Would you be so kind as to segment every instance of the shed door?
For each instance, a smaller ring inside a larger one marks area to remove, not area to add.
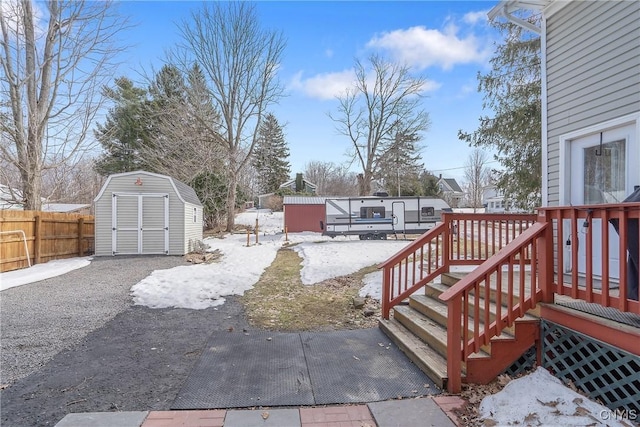
[[[168,195],[164,194],[114,194],[112,209],[112,250],[114,255],[119,254],[168,254],[169,219],[168,214]]]

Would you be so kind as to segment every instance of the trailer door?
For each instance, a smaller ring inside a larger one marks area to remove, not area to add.
[[[392,204],[393,223],[393,228],[396,233],[398,232],[405,233],[405,202],[401,201],[394,201]]]

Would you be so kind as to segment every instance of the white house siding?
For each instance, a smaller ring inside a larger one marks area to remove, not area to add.
[[[559,205],[560,165],[559,136],[593,125],[640,111],[640,1],[572,1],[547,19],[547,50],[548,150],[548,202],[550,206]]]
[[[112,176],[108,182],[103,194],[95,201],[96,230],[95,228],[96,255],[112,255],[112,193],[145,194],[152,193],[169,195],[169,255],[181,255],[185,253],[183,233],[184,221],[184,203],[180,200],[169,179],[165,177],[141,173],[121,176]],[[138,177],[142,179],[142,187],[135,184]],[[138,221],[133,218],[131,220]]]
[[[187,253],[194,249],[193,246],[193,242],[202,240],[203,236],[203,209],[204,208],[187,203],[185,205],[183,218],[184,222],[185,237],[183,251]],[[196,213],[196,220],[194,223],[194,208]]]

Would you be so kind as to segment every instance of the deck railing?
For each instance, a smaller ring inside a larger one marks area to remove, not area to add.
[[[513,326],[516,319],[525,315],[526,312],[549,295],[545,295],[542,285],[544,278],[539,277],[538,270],[546,271],[546,264],[549,260],[544,259],[544,254],[537,245],[549,237],[547,231],[549,223],[538,223],[531,226],[516,237],[500,252],[488,260],[440,295],[440,299],[448,304],[447,364],[448,380],[447,386],[450,392],[459,392],[461,388],[462,363],[466,361],[471,354],[478,352],[483,345],[487,345],[494,336],[500,335],[503,329]],[[470,318],[474,320],[470,326]]]
[[[536,215],[528,214],[448,214],[443,214],[443,221],[379,266],[383,269],[382,316],[388,320],[391,308],[441,274],[450,271],[450,266],[479,265],[498,252],[536,221]]]
[[[553,240],[545,249],[554,255],[551,259],[553,263],[549,268],[548,292],[566,296],[607,307],[615,308],[620,311],[640,314],[640,306],[637,293],[632,294],[629,289],[632,274],[638,275],[638,269],[629,269],[630,257],[635,258],[634,263],[638,266],[638,244],[640,233],[638,225],[640,217],[640,203],[617,204],[540,208],[539,214],[542,220],[552,224]],[[640,282],[640,276],[635,276],[636,283]]]
[[[460,391],[462,363],[491,339],[540,302],[553,302],[556,294],[565,295],[622,311],[640,314],[638,296],[627,295],[629,284],[628,254],[638,257],[640,202],[624,204],[541,208],[536,215],[445,214],[442,223],[380,265],[383,270],[382,316],[387,320],[391,308],[455,265],[480,265],[439,297],[448,304],[448,389],[452,392]],[[609,225],[612,221],[617,225],[613,232]]]

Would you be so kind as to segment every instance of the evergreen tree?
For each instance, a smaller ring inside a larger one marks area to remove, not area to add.
[[[381,158],[379,164],[379,174],[377,178],[381,181],[383,188],[391,195],[398,196],[402,195],[407,196],[417,196],[422,195],[420,180],[420,176],[423,166],[420,162],[421,158],[420,154],[419,139],[418,135],[414,132],[408,133],[409,132],[398,131],[394,138],[394,143],[391,147]]]
[[[503,168],[494,172],[497,178],[497,186],[503,193],[507,201],[518,208],[531,209],[541,204],[541,86],[540,37],[513,24],[496,22],[493,25],[505,34],[505,42],[497,46],[496,53],[491,60],[492,68],[488,74],[484,75],[479,74],[479,92],[484,92],[484,100],[483,107],[495,112],[494,117],[481,117],[479,129],[471,133],[459,131],[459,138],[473,146],[497,149],[497,159]],[[532,16],[527,19],[534,24],[540,17]]]
[[[277,191],[280,185],[288,179],[290,172],[290,165],[288,161],[289,153],[289,149],[286,143],[282,127],[272,113],[268,113],[265,117],[263,122],[259,128],[257,142],[253,152],[253,159],[252,163],[258,172],[258,177],[262,192],[268,193]]]
[[[146,167],[140,155],[141,147],[149,143],[151,135],[147,126],[145,126],[148,106],[146,90],[135,86],[131,80],[125,77],[115,79],[115,87],[111,88],[107,87],[103,88],[103,95],[114,103],[113,107],[109,110],[104,124],[98,124],[94,133],[96,138],[102,146],[105,152],[96,163],[96,171],[102,175],[144,169]]]
[[[441,190],[438,185],[439,178],[434,175],[428,171],[423,171],[420,176],[421,185],[422,189],[422,195],[430,197],[443,197],[442,190]]]

